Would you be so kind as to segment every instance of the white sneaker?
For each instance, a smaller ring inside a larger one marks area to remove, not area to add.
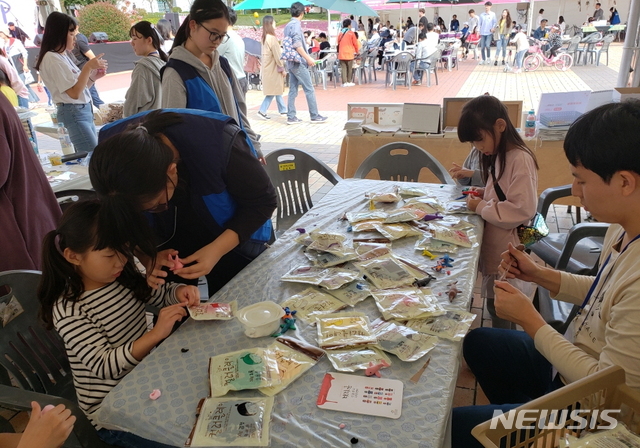
[[[344,83],[343,82],[342,87],[349,87],[350,86],[349,83]]]
[[[353,83],[349,83],[350,86],[354,86],[357,84]]]

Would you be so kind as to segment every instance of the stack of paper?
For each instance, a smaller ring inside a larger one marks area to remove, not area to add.
[[[538,122],[538,137],[543,141],[562,141],[565,139],[569,126],[548,127]]]
[[[363,124],[362,127],[366,132],[374,133],[389,132],[394,133],[400,130],[400,125],[381,125],[374,123],[369,123],[367,124]]]
[[[364,119],[352,118],[345,123],[344,129],[348,135],[362,135],[364,132],[362,128],[362,124],[364,123]]]

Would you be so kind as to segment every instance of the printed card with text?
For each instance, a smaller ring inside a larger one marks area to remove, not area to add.
[[[403,384],[400,380],[371,377],[330,372],[324,376],[317,402],[318,408],[342,411],[352,413],[377,416],[395,419],[400,417],[402,409]]]

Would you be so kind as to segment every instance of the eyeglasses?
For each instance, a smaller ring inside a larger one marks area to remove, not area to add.
[[[167,211],[169,207],[168,184],[170,181],[175,191],[175,185],[172,179],[168,177],[165,186],[165,192],[166,202],[162,203],[159,203],[153,207],[143,210],[143,212],[152,213],[159,213]]]
[[[226,34],[222,34],[212,31],[211,31],[205,27],[202,23],[198,22],[199,25],[209,33],[209,38],[210,42],[214,43],[219,41],[221,45],[222,44],[228,41],[229,37],[229,35],[225,33]]]

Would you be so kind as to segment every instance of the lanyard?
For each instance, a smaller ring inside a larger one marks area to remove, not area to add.
[[[596,277],[589,290],[581,306],[581,310],[586,306],[595,290],[596,287],[600,280],[601,276],[610,260],[611,256],[610,252],[607,258],[599,270]],[[620,251],[619,258],[633,242],[640,238],[640,234],[639,234],[625,246],[621,252]],[[613,268],[613,266],[611,270],[607,275],[605,282],[609,277]],[[622,236],[624,238],[624,232]]]

